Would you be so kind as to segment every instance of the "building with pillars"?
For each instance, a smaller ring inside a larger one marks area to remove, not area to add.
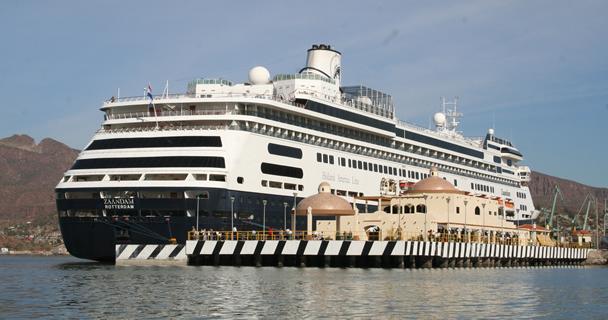
[[[445,233],[464,235],[466,230],[472,235],[490,234],[499,235],[503,232],[512,235],[517,234],[518,229],[515,224],[506,220],[503,215],[505,203],[503,199],[478,196],[474,193],[458,190],[449,182],[439,177],[437,168],[431,168],[429,177],[416,183],[412,189],[404,192],[399,196],[374,196],[354,197],[357,203],[365,202],[365,208],[363,212],[349,206],[347,201],[330,193],[331,187],[325,182],[320,185],[318,194],[305,199],[297,205],[296,215],[308,215],[308,232],[320,231],[327,232],[351,232],[363,240],[369,235],[366,231],[375,230],[384,235],[399,231],[402,239],[423,235]],[[313,216],[335,216],[336,220],[320,220],[313,226]],[[372,212],[367,211],[369,203],[379,210]]]

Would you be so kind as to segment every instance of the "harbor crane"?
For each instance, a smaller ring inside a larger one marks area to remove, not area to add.
[[[550,230],[550,226],[552,226],[552,221],[554,213],[557,197],[557,195],[559,195],[561,199],[563,205],[565,205],[565,201],[564,200],[561,192],[558,186],[554,184],[554,189],[551,193],[548,200],[547,205],[543,208],[540,210],[546,214],[547,214],[549,205],[551,201],[551,197],[553,197],[553,203],[548,224]],[[546,220],[546,215],[545,218]]]
[[[576,223],[579,223],[578,218],[586,202],[587,204],[587,208],[583,225],[581,230],[585,230],[587,222],[589,211],[592,205],[596,208],[596,215],[597,217],[597,207],[595,206],[596,200],[594,196],[590,193],[588,193],[585,198],[578,212],[572,221],[572,222],[576,228]],[[580,228],[580,223],[578,225]]]

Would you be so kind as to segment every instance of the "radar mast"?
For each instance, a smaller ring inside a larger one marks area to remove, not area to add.
[[[442,109],[441,113],[445,116],[446,120],[444,125],[441,128],[437,128],[444,132],[447,131],[452,132],[457,134],[460,133],[455,130],[456,126],[458,125],[461,118],[463,114],[457,110],[458,104],[458,97],[455,97],[454,102],[446,102],[445,97],[441,97],[440,100],[442,101],[441,105]],[[449,104],[454,106],[453,110],[446,108]]]

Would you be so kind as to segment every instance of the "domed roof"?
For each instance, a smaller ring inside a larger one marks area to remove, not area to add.
[[[310,196],[301,201],[297,206],[296,210],[307,210],[309,206],[314,210],[353,210],[349,202],[341,197],[331,194],[331,189],[329,183],[323,182],[318,186],[319,193],[315,195]]]
[[[248,77],[249,79],[249,83],[253,85],[262,85],[267,84],[271,81],[269,81],[270,75],[269,71],[266,68],[259,66],[252,68],[251,70]]]
[[[443,179],[438,176],[438,169],[434,167],[430,171],[430,175],[429,177],[418,182],[414,185],[413,190],[414,191],[453,191],[457,189],[448,181]]]

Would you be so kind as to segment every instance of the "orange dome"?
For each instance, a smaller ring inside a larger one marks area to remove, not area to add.
[[[429,177],[418,182],[414,185],[413,190],[414,191],[453,191],[457,189],[448,181],[443,179],[438,176],[438,169],[434,167],[430,171],[430,175]]]

